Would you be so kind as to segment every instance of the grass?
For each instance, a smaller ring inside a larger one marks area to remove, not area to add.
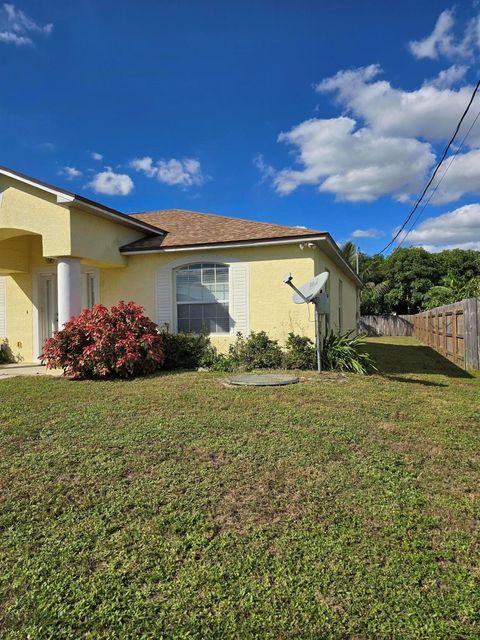
[[[47,378],[20,378],[0,381],[0,634],[3,639],[126,638],[224,639],[431,638],[480,638],[479,482],[480,476],[480,377],[466,374],[412,339],[375,339],[367,346],[378,362],[381,373],[370,376],[307,373],[301,384],[284,388],[240,389],[222,387],[222,374],[194,373],[167,374],[131,382],[76,382]]]

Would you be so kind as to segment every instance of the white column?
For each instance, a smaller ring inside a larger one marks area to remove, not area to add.
[[[58,325],[60,329],[73,317],[79,314],[81,310],[81,266],[79,258],[70,258],[62,257],[58,259],[57,268],[58,313]]]

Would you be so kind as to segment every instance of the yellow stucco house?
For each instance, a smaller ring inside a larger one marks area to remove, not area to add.
[[[330,303],[329,326],[341,332],[356,328],[361,281],[346,262],[329,233],[181,210],[165,210],[127,215],[98,203],[0,166],[0,338],[6,338],[15,357],[25,362],[36,362],[42,351],[43,341],[83,308],[99,303],[109,306],[121,300],[138,302],[158,325],[174,332],[180,330],[196,332],[207,326],[214,344],[222,351],[237,333],[264,330],[273,338],[284,341],[290,331],[314,337],[313,318],[306,305],[292,305],[291,290],[283,282],[284,273],[291,271],[298,285],[327,269],[330,273],[328,291]]]

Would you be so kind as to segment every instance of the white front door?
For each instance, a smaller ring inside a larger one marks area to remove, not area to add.
[[[39,331],[39,343],[42,347],[46,338],[52,337],[53,333],[58,330],[58,317],[57,294],[57,281],[56,274],[52,273],[50,274],[41,274],[38,278],[38,309]]]
[[[44,341],[53,335],[59,328],[58,323],[58,306],[57,273],[45,270],[38,270],[34,287],[34,297],[36,301],[34,305],[34,353],[37,360],[42,353]],[[81,291],[82,309],[90,308],[99,301],[99,275],[96,269],[82,270]]]

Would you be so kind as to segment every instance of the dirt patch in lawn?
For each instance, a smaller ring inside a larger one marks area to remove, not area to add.
[[[320,473],[315,467],[297,467],[285,464],[281,464],[273,469],[261,472],[257,469],[251,469],[249,474],[243,474],[240,480],[223,493],[217,505],[215,516],[216,525],[221,531],[246,532],[254,528],[278,525],[302,517],[310,509],[306,495],[308,491],[307,486],[318,480]]]

